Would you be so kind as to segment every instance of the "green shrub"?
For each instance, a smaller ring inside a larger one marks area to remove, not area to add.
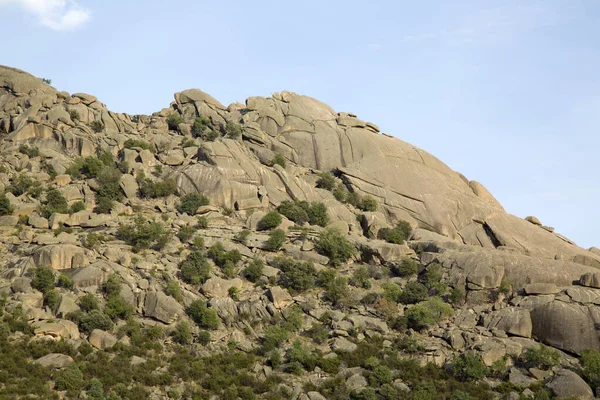
[[[286,234],[282,229],[277,229],[270,232],[269,237],[266,243],[266,249],[273,251],[277,251],[281,249],[287,238]]]
[[[242,126],[239,124],[234,122],[228,121],[226,124],[225,128],[225,132],[226,136],[232,139],[238,139],[241,137],[242,133]]]
[[[103,214],[108,214],[111,212],[114,205],[114,201],[109,198],[105,197],[97,197],[96,200],[96,206],[94,210],[96,213]]]
[[[117,231],[117,237],[133,247],[134,252],[149,248],[153,245],[155,245],[160,248],[168,240],[169,234],[161,223],[155,221],[149,222],[140,214],[136,216],[133,224],[127,225],[121,224]]]
[[[34,158],[40,156],[40,153],[38,148],[34,147],[30,147],[24,144],[23,144],[19,146],[19,152],[26,155],[30,158]]]
[[[197,285],[202,284],[210,277],[211,267],[207,260],[206,256],[202,253],[198,251],[194,251],[187,255],[186,259],[181,262],[179,267],[180,267],[182,279],[186,282]]]
[[[286,165],[286,159],[282,154],[278,153],[276,153],[271,160],[270,164],[273,166],[276,165],[278,165],[285,169]]]
[[[217,329],[219,325],[219,318],[215,310],[209,309],[204,301],[200,300],[196,300],[190,304],[187,310],[188,315],[202,328],[207,329]]]
[[[102,283],[101,288],[106,295],[110,297],[111,296],[115,296],[120,294],[122,283],[121,277],[113,273],[109,275],[106,281]]]
[[[542,369],[549,369],[554,367],[560,364],[561,357],[559,351],[551,347],[541,344],[527,348],[523,356],[524,360],[530,367],[534,367]]]
[[[349,294],[348,280],[343,277],[335,277],[327,286],[327,290],[326,294],[329,301],[331,301],[334,306],[343,305],[348,298]]]
[[[309,221],[308,213],[305,208],[308,208],[308,202],[290,201],[286,200],[286,201],[281,202],[278,208],[279,213],[280,213],[290,220],[298,224],[302,224]]]
[[[379,230],[378,234],[378,238],[384,240],[389,243],[400,244],[404,242],[408,237],[411,233],[412,229],[409,223],[405,221],[399,221],[395,228],[383,228]]]
[[[371,212],[377,211],[378,204],[376,200],[371,196],[367,195],[362,200],[360,205],[359,206],[360,209],[364,211]]]
[[[191,329],[187,321],[181,321],[175,326],[175,330],[172,333],[173,341],[180,344],[185,345],[190,344],[192,340],[192,334]]]
[[[79,301],[79,305],[82,311],[89,312],[93,310],[99,310],[99,303],[97,297],[91,293],[88,293],[80,298]]]
[[[143,150],[147,150],[153,153],[155,152],[155,146],[143,140],[139,139],[127,139],[124,143],[124,148],[129,149],[138,148]]]
[[[583,368],[583,374],[592,387],[598,387],[600,384],[600,352],[596,349],[585,349],[581,354],[580,360],[582,364]]]
[[[164,180],[160,180],[154,181],[151,179],[146,177],[144,172],[140,171],[136,176],[136,180],[138,184],[140,196],[143,198],[155,198],[166,197],[175,194],[177,191],[177,186],[176,181],[172,178],[168,178]]]
[[[53,189],[47,193],[45,202],[40,208],[40,212],[45,218],[49,218],[53,213],[58,213],[65,214],[69,213],[69,208],[67,200],[63,195],[58,189]]]
[[[243,276],[247,279],[252,282],[257,282],[262,276],[264,268],[264,262],[259,259],[253,259],[247,266],[243,271]]]
[[[378,365],[380,366],[375,367],[369,376],[369,384],[372,386],[377,387],[381,386],[385,384],[390,384],[393,378],[392,375],[392,371],[388,367],[383,365]]]
[[[69,209],[69,214],[78,213],[76,212],[84,211],[86,207],[83,201],[76,201]]]
[[[426,299],[428,294],[428,290],[426,286],[416,281],[412,281],[408,282],[398,299],[401,303],[406,304],[415,304],[420,302]]]
[[[87,178],[96,178],[105,166],[103,162],[98,158],[94,156],[88,156],[81,161],[81,165],[78,172]],[[73,165],[79,166],[78,161]]]
[[[89,249],[93,249],[97,247],[102,241],[104,239],[103,235],[98,234],[93,232],[87,234],[84,241],[84,246]]]
[[[446,285],[442,281],[443,275],[443,271],[442,267],[439,263],[435,262],[428,265],[422,280],[426,286],[430,289],[435,289],[439,292],[445,291]]]
[[[487,375],[488,370],[479,353],[472,351],[467,351],[459,356],[452,364],[452,373],[459,381],[477,381],[483,378]]]
[[[104,311],[110,318],[114,320],[118,319],[127,320],[134,312],[133,308],[121,297],[117,295],[114,295],[109,297]]]
[[[266,328],[263,333],[263,339],[262,348],[265,353],[275,349],[288,340],[289,336],[289,333],[286,329],[279,325],[274,325]]]
[[[41,170],[45,172],[53,179],[58,175],[53,165],[48,163],[45,159],[42,159],[41,163],[40,161],[40,166]]]
[[[206,331],[207,330],[203,330],[199,332],[198,338],[198,342],[202,345],[208,345],[211,341],[211,336],[210,332]]]
[[[180,114],[176,112],[173,112],[168,115],[167,120],[168,129],[171,130],[178,130],[178,125],[185,122],[184,121],[184,120]]]
[[[193,235],[196,231],[196,228],[188,225],[187,225],[180,227],[179,232],[178,230],[177,236],[180,240],[182,242],[187,242]]]
[[[371,288],[371,284],[368,270],[365,266],[361,266],[354,271],[352,276],[351,283],[355,286],[367,289]]]
[[[397,264],[392,265],[391,269],[393,273],[401,277],[407,277],[412,276],[417,274],[419,269],[417,261],[409,257],[405,257]]]
[[[330,220],[328,214],[327,208],[325,204],[317,202],[312,202],[309,207],[307,211],[308,217],[308,222],[312,225],[316,225],[324,227],[328,224]]]
[[[283,287],[297,291],[304,291],[312,289],[314,287],[315,283],[316,270],[314,266],[311,262],[307,262],[297,261],[291,258],[279,257],[273,261],[274,265],[282,271],[280,278],[280,282]]]
[[[336,187],[336,181],[332,173],[330,172],[324,172],[319,175],[319,178],[316,183],[317,187],[331,191]]]
[[[74,109],[73,109],[69,111],[70,118],[72,121],[79,120],[80,120],[80,115],[78,111]]]
[[[461,304],[464,300],[465,296],[465,292],[462,288],[458,287],[452,288],[447,300],[453,305],[457,305]]]
[[[195,119],[191,129],[193,137],[199,137],[206,140],[208,135],[211,130],[209,126],[210,124],[210,120],[204,117],[200,116]]]
[[[7,190],[17,197],[29,192],[36,186],[36,182],[39,186],[39,184],[30,177],[24,174],[20,174],[11,179],[11,183]]]
[[[165,290],[166,294],[171,296],[180,303],[182,301],[182,297],[181,290],[179,283],[175,280],[171,280],[173,281],[169,281]]]
[[[245,229],[235,234],[234,239],[240,242],[245,242],[248,238],[251,233],[250,230]]]
[[[341,183],[340,183],[335,186],[335,187],[332,191],[332,192],[334,196],[339,202],[346,203],[348,198],[349,192],[345,185]]]
[[[194,215],[201,206],[209,205],[209,201],[208,198],[198,193],[190,193],[181,197],[180,203],[178,208],[181,213],[185,213],[189,215]]]
[[[414,388],[412,394],[412,400],[437,400],[437,390],[434,383],[431,381],[424,381],[417,384]]]
[[[315,247],[318,252],[328,257],[332,265],[337,266],[346,262],[355,252],[355,248],[339,230],[332,228],[328,228],[320,233]]]
[[[103,131],[104,129],[104,124],[100,121],[95,120],[90,123],[90,126],[94,132],[99,133]]]
[[[280,214],[276,210],[272,210],[263,217],[258,223],[258,228],[261,230],[266,230],[274,228],[278,226],[282,223],[282,218]]]
[[[59,275],[58,280],[58,286],[61,287],[71,290],[74,286],[74,283],[72,279],[67,275],[63,273]]]
[[[52,289],[45,292],[44,295],[43,302],[44,300],[44,306],[48,306],[51,310],[55,310],[60,300],[60,294],[54,289]]]
[[[502,280],[498,288],[498,292],[505,294],[507,294],[511,292],[512,290],[512,284],[510,281],[506,280]]]
[[[14,209],[11,204],[9,199],[8,198],[5,193],[0,193],[0,216],[6,215],[10,215],[13,213]]]
[[[62,391],[66,391],[74,393],[78,393],[83,386],[85,382],[84,376],[76,363],[69,365],[69,366],[58,373],[55,380],[55,386],[56,390]]]
[[[419,331],[426,329],[440,321],[443,317],[451,316],[453,313],[451,306],[443,302],[440,298],[435,297],[418,304],[406,310],[405,314],[402,318],[402,323],[407,327]]]
[[[201,216],[197,217],[197,223],[195,227],[198,229],[207,229],[209,224],[208,223],[208,218],[205,216]]]
[[[99,329],[101,330],[108,331],[112,330],[114,325],[110,317],[106,314],[98,310],[93,310],[88,313],[82,315],[80,320],[78,324],[80,329],[85,332],[90,333],[95,329]]]
[[[55,274],[54,270],[50,268],[46,267],[39,267],[34,270],[34,275],[31,284],[32,288],[36,289],[43,293],[45,293],[50,290],[54,288]]]
[[[383,284],[382,287],[384,291],[383,295],[385,299],[391,302],[400,302],[400,300],[402,295],[402,291],[401,286],[393,282],[389,281]]]

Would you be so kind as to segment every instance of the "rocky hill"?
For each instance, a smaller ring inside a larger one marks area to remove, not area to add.
[[[600,344],[597,327],[600,322],[600,249],[585,250],[532,217],[524,219],[508,214],[481,183],[469,180],[423,150],[381,132],[377,126],[350,113],[338,112],[311,97],[285,92],[226,106],[197,88],[176,93],[170,106],[149,116],[113,113],[92,94],[61,92],[28,73],[0,65],[0,284],[2,320],[0,327],[0,398],[179,399],[502,399],[570,397],[590,400],[600,382]]]

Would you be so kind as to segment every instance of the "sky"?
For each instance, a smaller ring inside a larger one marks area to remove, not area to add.
[[[533,215],[583,247],[600,246],[600,159],[597,155],[600,144],[600,4],[597,0],[436,0],[409,1],[399,0],[329,0],[290,2],[277,0],[227,1],[182,0],[178,1],[0,0],[0,23],[5,39],[0,42],[0,62],[48,79],[60,91],[93,93],[113,111],[147,115],[168,106],[177,91],[199,87],[225,104],[287,90],[317,98],[339,111],[353,112],[362,119],[378,124],[382,130],[429,152],[470,179],[482,182],[510,213],[522,217]]]

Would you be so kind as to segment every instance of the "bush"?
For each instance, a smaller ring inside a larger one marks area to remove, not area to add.
[[[172,334],[173,340],[175,342],[183,345],[190,344],[192,340],[192,336],[191,329],[187,321],[181,321],[176,325],[175,329]]]
[[[383,295],[386,300],[391,302],[395,302],[399,303],[402,295],[402,291],[401,286],[393,282],[389,281],[383,284],[382,287],[384,291]]]
[[[188,225],[187,225],[180,227],[178,234],[177,232],[177,237],[179,238],[181,242],[187,242],[193,235],[196,231],[196,228]]]
[[[104,163],[98,158],[94,156],[89,156],[81,160],[77,161],[69,167],[74,169],[71,171],[71,175],[77,176],[82,175],[88,178],[96,178],[104,167]]]
[[[11,185],[6,189],[10,192],[17,197],[29,192],[35,188],[36,184],[39,186],[39,183],[35,182],[32,178],[24,174],[20,174],[11,179]]]
[[[248,238],[251,233],[249,230],[245,229],[235,234],[234,239],[240,242],[245,242]]]
[[[333,228],[329,228],[320,233],[315,247],[318,252],[330,258],[330,263],[335,266],[341,265],[349,259],[353,255],[355,251],[354,247],[339,230]]]
[[[46,306],[50,308],[53,312],[56,308],[60,300],[60,294],[54,289],[52,289],[45,292],[44,295],[43,302],[44,300],[44,306]]]
[[[34,270],[34,275],[31,284],[32,288],[36,289],[43,293],[45,293],[50,290],[54,288],[55,274],[54,270],[50,268],[46,267],[39,267]]]
[[[176,300],[179,302],[182,301],[181,289],[179,283],[175,280],[171,280],[173,281],[168,282],[165,292],[166,294],[171,296]]]
[[[390,384],[393,378],[391,370],[386,366],[380,365],[375,367],[369,376],[369,384],[372,386],[377,387],[381,386],[385,384]]]
[[[76,213],[82,211],[84,211],[86,207],[85,208],[85,203],[82,201],[77,201],[70,207],[69,212],[71,214]]]
[[[155,221],[149,222],[140,214],[135,217],[134,223],[130,225],[121,224],[117,231],[117,237],[133,247],[134,252],[149,248],[154,244],[159,247],[165,243],[169,236],[163,225]]]
[[[198,251],[194,251],[187,255],[186,259],[181,262],[179,267],[180,267],[182,278],[185,282],[197,285],[202,284],[210,277],[211,267],[207,260],[206,256],[202,253]]]
[[[47,193],[46,198],[44,205],[40,207],[40,213],[46,218],[48,218],[54,213],[68,214],[69,210],[68,202],[61,192],[57,189],[53,189]]]
[[[487,370],[488,370],[479,353],[472,351],[467,351],[457,358],[452,365],[452,373],[459,381],[476,381],[484,378],[487,374]]]
[[[281,203],[278,208],[279,213],[280,213],[290,220],[298,224],[302,224],[309,221],[308,213],[305,208],[308,208],[308,202],[292,201],[285,200]]]
[[[598,387],[600,384],[600,352],[596,349],[585,349],[581,354],[580,360],[582,364],[583,368],[583,373],[584,377],[588,380],[592,387]]]
[[[96,206],[94,210],[96,213],[103,214],[108,214],[111,212],[114,205],[114,201],[106,197],[97,197],[96,202]]]
[[[185,213],[189,215],[194,215],[201,206],[209,205],[209,201],[208,198],[198,193],[190,193],[181,197],[180,203],[178,208],[181,213]]]
[[[329,223],[329,218],[327,208],[323,203],[316,202],[312,202],[309,206],[307,211],[308,217],[308,222],[312,225],[316,225],[324,227]]]
[[[453,305],[457,305],[461,304],[464,300],[465,296],[465,292],[462,288],[458,287],[452,288],[447,300]]]
[[[139,148],[143,150],[147,150],[153,153],[155,152],[155,146],[143,140],[139,139],[127,139],[124,144],[124,148],[129,149],[135,148]]]
[[[72,279],[67,275],[63,273],[59,275],[58,280],[58,286],[69,290],[73,289],[74,283]]]
[[[97,247],[101,242],[104,238],[102,235],[92,232],[88,234],[85,236],[84,246],[89,249],[93,249]]]
[[[73,109],[71,110],[70,110],[69,114],[72,121],[79,120],[80,120],[80,115],[77,110]]]
[[[331,191],[336,187],[336,181],[332,173],[330,172],[324,172],[320,174],[319,178],[316,183],[317,187]]]
[[[335,187],[332,191],[332,192],[337,201],[344,203],[347,202],[348,196],[349,196],[349,192],[345,185],[341,183],[340,183],[335,186]]]
[[[210,135],[209,131],[211,131],[209,127],[210,123],[210,120],[204,117],[200,116],[195,119],[191,129],[193,137],[198,137],[202,138],[206,140],[208,135]]]
[[[280,229],[277,229],[270,232],[269,237],[266,243],[267,249],[273,251],[277,251],[281,249],[287,238],[284,231]]]
[[[278,153],[276,153],[270,162],[272,166],[277,165],[281,166],[283,168],[287,167],[286,166],[286,159],[282,154]]]
[[[19,146],[19,152],[26,155],[30,158],[32,158],[40,156],[40,153],[38,148],[34,147],[30,147],[24,144],[23,144]]]
[[[108,331],[112,330],[114,325],[112,321],[109,316],[99,310],[95,309],[87,313],[80,312],[70,313],[69,318],[75,321],[83,332],[90,333],[95,329],[99,329],[101,330]]]
[[[120,183],[122,172],[116,168],[112,167],[104,167],[100,172],[97,178],[98,186],[97,197],[105,197],[117,201],[121,201],[123,198],[123,194],[120,187]]]
[[[127,304],[123,298],[117,295],[114,295],[109,297],[109,298],[104,311],[110,318],[114,320],[118,319],[127,320],[132,315],[134,311],[132,307],[128,304]]]
[[[347,299],[349,294],[348,280],[343,277],[335,277],[327,286],[327,298],[331,301],[334,306],[342,305]]]
[[[280,214],[276,210],[272,210],[263,217],[258,223],[258,228],[261,230],[266,230],[274,228],[278,226],[282,223],[282,218]]]
[[[55,380],[55,386],[56,390],[62,391],[66,391],[74,393],[78,393],[81,389],[85,383],[84,376],[77,364],[72,364],[58,373]]]
[[[198,229],[207,229],[209,224],[208,223],[208,218],[205,216],[199,216],[197,219],[197,223],[195,227]]]
[[[13,213],[14,209],[11,204],[9,199],[8,198],[5,193],[1,193],[0,196],[0,216],[6,215],[10,215]]]
[[[152,179],[146,178],[144,173],[141,170],[136,177],[136,180],[138,184],[140,196],[143,198],[157,198],[166,197],[175,194],[177,191],[177,185],[175,180],[171,178],[168,178],[164,180],[160,180],[154,181]]]
[[[242,133],[242,126],[239,124],[234,122],[228,121],[226,124],[225,129],[225,133],[229,138],[234,139],[238,139],[241,137]]]
[[[252,282],[257,282],[262,276],[264,268],[264,262],[259,259],[253,259],[247,266],[243,271],[243,276],[247,279]]]
[[[383,228],[379,230],[378,234],[378,238],[384,240],[389,243],[400,244],[404,242],[408,237],[411,233],[412,229],[409,223],[405,221],[401,221],[393,228]]]
[[[416,261],[409,257],[404,257],[399,264],[392,265],[391,269],[393,273],[401,277],[407,277],[412,276],[417,274],[419,269]]]
[[[99,304],[98,300],[96,296],[90,293],[88,293],[80,298],[79,301],[79,305],[82,311],[89,312],[93,310],[98,310],[99,308]]]
[[[453,311],[450,305],[446,304],[439,298],[432,298],[407,309],[402,319],[402,324],[409,328],[419,331],[426,329],[440,321],[442,318],[453,315]]]
[[[103,131],[104,129],[104,124],[100,121],[95,120],[90,123],[90,126],[94,132],[99,133]]]
[[[426,299],[428,294],[428,290],[426,286],[416,281],[412,281],[408,282],[398,299],[401,303],[406,304],[415,304],[420,302]]]
[[[354,271],[352,276],[351,283],[355,286],[367,289],[371,288],[370,278],[368,269],[364,266],[360,266],[359,268]]]
[[[275,349],[288,340],[289,333],[286,329],[279,325],[274,325],[266,328],[263,333],[263,343],[262,348],[265,353]]]
[[[283,287],[297,291],[304,291],[312,289],[314,287],[315,283],[316,270],[314,266],[311,262],[303,262],[294,260],[294,259],[282,257],[279,257],[274,260],[274,265],[282,271],[280,278],[280,282]]]
[[[185,122],[184,121],[184,120],[180,114],[176,112],[173,112],[168,115],[167,120],[167,124],[169,129],[172,130],[178,130],[178,125]]]
[[[360,205],[359,206],[360,209],[364,211],[371,212],[377,211],[377,209],[378,205],[376,200],[371,196],[367,195],[362,200]]]
[[[554,367],[560,364],[561,357],[559,351],[546,345],[540,344],[538,345],[527,348],[524,354],[524,360],[530,367],[534,367],[542,369],[549,369]]]
[[[223,268],[228,262],[235,265],[237,263],[241,260],[241,255],[238,250],[234,250],[227,252],[224,248],[222,242],[217,242],[210,247],[207,252],[208,257],[214,261],[216,265]]]
[[[190,304],[187,310],[188,315],[202,328],[207,329],[217,329],[219,325],[219,318],[215,310],[209,309],[204,301],[200,300],[196,300]]]

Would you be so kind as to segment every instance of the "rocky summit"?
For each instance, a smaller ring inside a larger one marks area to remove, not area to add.
[[[0,66],[0,342],[0,399],[30,398],[143,399],[506,399],[593,398],[600,383],[600,248],[583,249],[534,217],[521,218],[508,214],[485,186],[454,171],[432,155],[379,130],[379,126],[300,94],[283,92],[226,106],[197,88],[176,93],[170,106],[149,116],[113,113],[92,94],[60,92],[45,81],[17,69]]]

